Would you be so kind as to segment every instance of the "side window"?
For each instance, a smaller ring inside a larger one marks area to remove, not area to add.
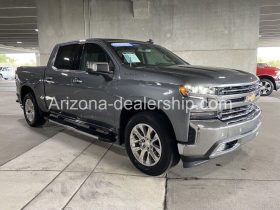
[[[84,52],[82,57],[81,66],[82,70],[86,70],[91,64],[98,63],[109,63],[110,69],[113,70],[114,66],[114,65],[110,58],[106,52],[103,48],[96,44],[93,44],[89,43],[85,45]]]
[[[79,68],[80,61],[80,57],[82,52],[83,45],[79,44],[71,44],[73,45],[69,45],[61,46],[58,50],[54,66],[59,69],[78,70]]]

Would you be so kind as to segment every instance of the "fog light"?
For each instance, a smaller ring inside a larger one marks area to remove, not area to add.
[[[226,144],[225,143],[221,143],[218,147],[216,151],[216,152],[220,152],[225,150],[226,148]]]

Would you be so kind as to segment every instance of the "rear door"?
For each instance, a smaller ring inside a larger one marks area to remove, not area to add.
[[[69,108],[69,101],[72,97],[72,80],[73,78],[71,74],[74,71],[79,71],[80,59],[83,48],[83,44],[76,43],[74,44],[70,44],[59,46],[54,60],[49,63],[45,73],[45,85],[46,103],[48,107],[51,111],[60,112],[66,114],[71,114],[71,110]]]

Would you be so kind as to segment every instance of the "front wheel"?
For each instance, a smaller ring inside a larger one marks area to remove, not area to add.
[[[170,168],[173,164],[178,162],[178,152],[175,143],[175,138],[170,134],[172,133],[167,123],[165,118],[162,114],[154,112],[143,112],[137,114],[130,119],[126,127],[125,134],[125,144],[128,155],[131,161],[138,169],[146,174],[154,176],[161,175]]]
[[[259,80],[261,81],[261,95],[264,96],[268,96],[273,92],[274,86],[271,80],[263,78],[264,79]]]
[[[33,127],[39,126],[45,123],[45,120],[42,112],[38,106],[35,98],[33,94],[32,93],[28,93],[24,96],[23,103],[23,108],[25,119],[28,124]]]

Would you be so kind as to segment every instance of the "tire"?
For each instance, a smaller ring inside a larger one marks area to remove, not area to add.
[[[2,74],[0,74],[0,80],[4,79]]]
[[[268,96],[272,94],[270,93],[272,93],[274,89],[274,85],[272,81],[268,79],[264,78],[263,78],[260,80],[262,85],[261,88],[261,95],[264,96]]]
[[[142,112],[135,115],[130,119],[126,126],[125,131],[125,145],[127,153],[130,159],[134,166],[144,173],[149,175],[156,176],[160,175],[167,171],[171,166],[177,164],[179,160],[179,156],[177,147],[175,142],[175,138],[172,133],[165,117],[161,113],[146,111],[148,112]],[[148,131],[151,131],[149,136]],[[142,152],[144,154],[141,156]]]
[[[33,93],[28,93],[24,96],[23,103],[23,109],[26,122],[32,127],[36,127],[44,124],[45,122],[42,111],[40,110],[38,106],[35,98]]]

